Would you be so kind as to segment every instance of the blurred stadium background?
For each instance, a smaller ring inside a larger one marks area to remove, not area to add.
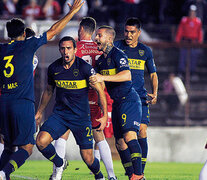
[[[149,145],[149,161],[204,162],[207,157],[207,153],[204,149],[207,135],[206,131],[207,125],[207,63],[206,59],[207,55],[207,0],[137,0],[130,3],[126,0],[88,0],[87,5],[82,12],[71,21],[61,34],[56,37],[46,45],[40,48],[37,52],[39,63],[36,71],[35,80],[35,85],[36,107],[38,106],[40,96],[47,82],[46,78],[48,65],[60,56],[58,49],[58,42],[61,37],[68,35],[77,38],[77,30],[80,18],[84,16],[93,16],[97,21],[98,25],[108,24],[114,27],[117,33],[116,40],[123,38],[124,23],[127,16],[135,16],[139,17],[143,25],[140,40],[148,45],[152,48],[159,78],[159,86],[158,101],[156,105],[150,107],[151,122],[148,133]],[[30,0],[6,0],[0,2],[0,42],[7,42],[8,40],[5,28],[6,21],[14,17],[20,17],[24,19],[27,25],[31,27],[39,34],[47,30],[54,23],[56,19],[64,14],[64,8],[65,0],[56,1],[59,5],[59,12],[53,0],[37,1],[35,2],[43,8],[43,12],[37,16],[25,14],[25,8],[30,4]],[[177,92],[173,91],[166,93],[164,83],[173,72],[176,76],[179,58],[179,49],[183,47],[187,47],[189,52],[191,48],[198,48],[200,54],[196,71],[196,78],[192,78],[190,74],[189,67],[190,56],[189,54],[186,69],[186,74],[182,79],[188,95],[188,99],[184,104],[180,103]],[[182,17],[187,15],[188,9],[191,4],[197,5],[198,14],[202,21],[203,25],[204,42],[200,44],[175,43],[174,41],[177,28]],[[69,159],[80,159],[74,140],[71,135],[68,141],[68,147],[67,155]],[[45,112],[44,119],[48,117],[53,110],[54,98]],[[118,158],[116,151],[113,145],[113,138],[110,142],[112,149],[113,157]],[[40,159],[43,157],[35,151],[30,159]],[[149,77],[146,75],[145,86],[150,92]]]

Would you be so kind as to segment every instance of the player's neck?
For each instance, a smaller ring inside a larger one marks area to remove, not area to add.
[[[71,67],[75,60],[75,58],[69,62],[65,63],[67,62],[63,61],[63,66],[65,69],[69,69]]]
[[[92,40],[92,36],[88,34],[83,34],[85,35],[80,36],[79,40],[80,38],[80,42],[82,40],[88,41]]]
[[[109,53],[113,47],[113,44],[109,44],[105,46],[107,47],[104,48],[103,54],[104,52],[104,57],[106,57]]]
[[[138,41],[135,42],[129,45],[130,48],[134,48],[138,45]]]

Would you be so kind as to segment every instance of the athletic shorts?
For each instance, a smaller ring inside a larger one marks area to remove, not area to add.
[[[28,100],[20,99],[21,100],[0,101],[0,126],[1,132],[3,135],[5,144],[7,144],[11,146],[20,146],[30,144],[35,144],[35,135],[36,131],[35,116],[35,109],[34,104],[33,102]]]
[[[113,103],[112,112],[112,119],[114,135],[116,139],[123,138],[123,134],[129,131],[134,131],[138,133],[140,127],[142,110],[141,107],[141,102],[139,101],[124,101],[120,103]]]
[[[95,129],[99,127],[100,126],[100,122],[96,121],[98,119],[102,117],[102,113],[101,108],[97,105],[90,105],[90,112],[91,118],[92,128]]]
[[[113,128],[112,121],[111,117],[108,116],[108,119],[106,125],[104,129],[104,134],[106,138],[112,138],[112,137],[114,133],[113,132]],[[111,115],[111,112],[108,112],[108,115],[110,113]]]
[[[149,104],[146,103],[147,99],[147,97],[140,97],[142,104],[142,116],[141,123],[144,124],[148,125],[150,121],[149,105]]]
[[[82,120],[80,124],[80,122],[75,120],[70,116],[66,115],[68,114],[63,115],[62,113],[57,113],[53,112],[53,113],[44,123],[40,129],[40,131],[45,131],[49,133],[52,137],[55,141],[56,140],[60,137],[69,129],[71,130],[75,138],[77,144],[79,145],[80,149],[92,149],[93,147],[93,139],[91,121],[89,120]]]

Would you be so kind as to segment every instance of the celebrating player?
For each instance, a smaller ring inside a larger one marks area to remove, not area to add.
[[[54,140],[56,140],[69,129],[72,131],[78,145],[79,145],[82,158],[89,168],[94,174],[96,179],[104,179],[104,178],[100,170],[100,165],[98,160],[93,155],[93,138],[90,117],[88,97],[89,81],[89,77],[95,73],[95,70],[90,65],[80,58],[76,57],[75,54],[77,50],[75,41],[71,36],[66,36],[59,41],[59,50],[63,58],[60,58],[51,64],[48,69],[48,84],[40,101],[40,105],[35,117],[38,125],[41,122],[42,114],[53,95],[54,90],[56,87],[56,103],[52,115],[44,123],[40,129],[40,131],[37,136],[37,146],[39,150],[46,158],[54,163],[56,167],[56,177],[52,177],[52,179],[61,180],[63,171],[67,166],[67,161],[59,157],[55,150],[54,146],[50,143]],[[103,111],[103,116],[96,120],[101,123],[98,130],[103,130],[106,124],[107,118],[107,104],[104,91],[100,83],[96,83],[93,87],[97,92],[99,96],[99,101]]]
[[[103,161],[107,171],[108,175],[108,179],[112,180],[116,179],[113,168],[113,164],[110,147],[105,139],[104,134],[102,130],[97,131],[96,129],[100,126],[100,122],[96,121],[96,119],[98,119],[102,116],[101,113],[101,109],[98,103],[98,95],[96,91],[90,87],[89,92],[89,97],[90,111],[92,124],[93,134],[96,143],[100,151],[100,155]],[[76,55],[84,60],[94,67],[95,63],[98,58],[103,53],[97,50],[97,45],[92,40],[92,36],[96,28],[96,22],[93,18],[89,17],[86,17],[81,20],[79,27],[78,34],[77,50]],[[66,141],[68,138],[69,133],[68,132],[65,134],[55,142],[55,147],[61,155],[63,158],[65,155],[64,150],[61,149],[65,149]],[[54,166],[52,177],[56,177],[56,169]],[[96,155],[97,154],[97,150],[95,150],[94,156],[98,158]]]
[[[0,44],[0,93],[0,128],[4,138],[5,147],[0,160],[0,179],[2,180],[9,179],[11,173],[24,164],[25,160],[32,154],[32,150],[35,143],[34,135],[36,131],[35,126],[34,98],[33,75],[33,58],[36,50],[41,46],[51,39],[62,30],[74,15],[80,9],[83,4],[82,0],[75,0],[73,6],[70,5],[70,11],[61,19],[51,26],[52,27],[40,37],[35,37],[25,40],[26,35],[24,22],[20,19],[13,19],[7,22],[6,26],[8,35],[11,39],[11,43]],[[14,146],[18,146],[18,150],[14,153],[13,149]],[[61,162],[58,166],[62,166]]]
[[[144,174],[144,170],[146,162],[148,150],[147,135],[147,127],[150,121],[149,116],[149,104],[156,104],[157,100],[158,80],[156,69],[151,49],[147,46],[137,41],[141,32],[141,26],[140,21],[136,18],[130,18],[126,21],[125,28],[125,34],[124,32],[125,39],[115,42],[114,45],[125,52],[128,57],[129,63],[130,68],[132,73],[132,80],[133,86],[139,95],[141,99],[142,105],[142,116],[139,134],[138,140],[142,150],[142,170]],[[145,65],[149,73],[152,86],[152,94],[147,93],[146,89],[144,87],[144,71]],[[149,96],[150,100],[147,100],[147,96]]]
[[[138,95],[132,86],[130,68],[129,68],[127,56],[120,50],[112,45],[115,37],[115,32],[113,28],[109,26],[102,26],[97,29],[96,34],[95,40],[98,46],[98,50],[104,52],[100,57],[96,63],[96,70],[100,73],[90,77],[90,81],[94,84],[100,82],[105,82],[110,97],[114,100],[112,108],[112,119],[114,134],[116,141],[116,146],[120,156],[123,165],[130,179],[131,180],[138,180],[143,178],[142,172],[141,161],[141,149],[137,139],[137,132],[138,134],[141,118],[141,103],[140,99]]]

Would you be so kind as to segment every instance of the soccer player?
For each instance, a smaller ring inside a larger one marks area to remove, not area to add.
[[[98,160],[93,155],[93,139],[88,98],[89,81],[89,77],[95,74],[95,71],[90,64],[89,64],[82,59],[75,56],[77,50],[75,41],[71,36],[66,36],[61,39],[59,43],[59,50],[62,57],[53,62],[48,68],[48,84],[40,101],[40,105],[35,117],[38,126],[41,120],[43,112],[53,95],[54,90],[56,87],[56,103],[54,107],[53,113],[44,123],[40,129],[40,132],[38,133],[36,142],[39,150],[46,158],[54,163],[56,167],[56,177],[51,179],[61,180],[63,171],[67,166],[67,160],[60,158],[51,142],[57,139],[69,129],[72,131],[77,143],[79,146],[81,155],[84,161],[95,176],[95,178],[100,180],[104,179],[103,175],[100,170],[100,165]],[[100,105],[103,112],[103,116],[96,120],[101,123],[97,130],[103,131],[108,117],[107,112],[107,104],[104,90],[100,83],[93,85],[91,85],[98,93]]]
[[[84,2],[80,0],[76,0],[72,6],[68,14],[51,26],[52,27],[40,37],[33,37],[25,41],[26,34],[25,33],[25,23],[20,19],[13,19],[7,22],[6,26],[8,35],[11,39],[11,42],[4,44],[0,44],[0,99],[0,128],[4,138],[5,147],[0,160],[0,179],[4,180],[9,178],[10,174],[22,165],[23,165],[26,159],[32,154],[32,150],[35,143],[34,135],[35,133],[35,120],[34,103],[33,70],[33,57],[36,50],[41,46],[51,39],[62,30],[74,15],[80,9]],[[19,147],[16,152],[12,151],[14,146]]]
[[[96,129],[100,126],[100,122],[96,121],[96,119],[98,119],[102,116],[101,113],[101,109],[98,103],[98,95],[94,89],[90,88],[89,89],[89,99],[91,118],[93,133],[94,139],[100,151],[100,155],[103,161],[107,171],[108,175],[108,179],[116,179],[113,168],[113,164],[110,147],[105,139],[104,134],[102,130],[97,131]],[[79,26],[78,35],[77,50],[76,55],[84,60],[94,67],[95,63],[98,58],[103,53],[99,51],[98,52],[96,43],[92,41],[92,36],[96,28],[96,20],[90,17],[84,17],[81,21]],[[55,145],[56,151],[61,155],[59,156],[65,157],[65,152],[64,150],[66,145],[66,141],[68,138],[69,132],[65,133],[62,137],[55,141]],[[97,159],[101,159],[97,156],[98,152],[98,150],[94,150],[94,154]],[[56,168],[53,168],[53,173],[52,177],[56,177]]]
[[[147,135],[147,127],[150,121],[149,116],[149,104],[154,104],[157,102],[158,80],[156,69],[151,49],[147,46],[139,42],[138,39],[141,33],[141,25],[139,19],[135,18],[129,18],[125,24],[125,30],[124,35],[125,39],[115,42],[114,45],[125,52],[128,57],[129,64],[132,74],[132,80],[133,86],[139,95],[141,99],[142,105],[142,116],[139,134],[138,140],[142,150],[142,170],[144,174],[144,170],[146,162],[148,150]],[[144,73],[145,65],[149,73],[152,86],[152,94],[147,93],[146,89],[144,87]]]
[[[125,53],[112,45],[115,37],[115,32],[113,28],[109,26],[100,26],[97,30],[95,40],[98,50],[103,52],[96,63],[96,70],[100,73],[90,77],[90,82],[93,84],[100,82],[105,82],[108,92],[110,96],[113,100],[112,111],[112,119],[114,134],[116,141],[116,146],[120,156],[123,165],[130,180],[138,180],[143,178],[142,172],[141,161],[141,149],[138,141],[137,136],[139,129],[141,118],[141,102],[139,97],[136,91],[132,86],[131,76],[131,72],[128,63],[128,59]]]

